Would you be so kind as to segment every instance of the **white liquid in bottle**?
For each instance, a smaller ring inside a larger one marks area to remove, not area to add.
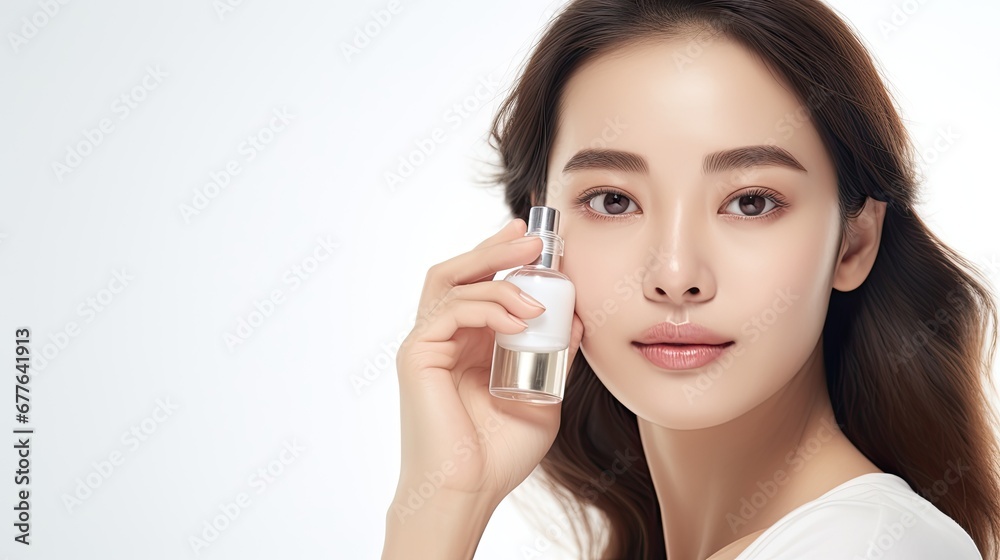
[[[570,281],[557,272],[558,276],[552,276],[545,274],[553,272],[549,270],[537,270],[531,275],[514,273],[503,279],[516,285],[543,304],[546,308],[539,317],[524,319],[529,326],[517,334],[496,333],[496,341],[501,347],[516,351],[543,352],[552,352],[568,348],[570,340],[570,330],[575,303],[575,287]]]

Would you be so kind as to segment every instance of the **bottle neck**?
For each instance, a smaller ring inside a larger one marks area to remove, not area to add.
[[[558,271],[561,263],[561,259],[563,252],[563,240],[556,234],[552,232],[546,231],[544,232],[532,232],[525,234],[540,237],[543,241],[543,247],[538,257],[530,264],[535,266],[547,268]]]
[[[530,263],[531,265],[541,267],[552,269],[558,271],[561,263],[561,256],[559,255],[543,251],[534,261]]]

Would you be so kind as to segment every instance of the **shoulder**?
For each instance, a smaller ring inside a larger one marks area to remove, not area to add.
[[[739,556],[739,560],[809,558],[815,560],[852,559],[915,560],[947,558],[951,560],[983,560],[973,540],[955,521],[911,489],[903,479],[889,473],[873,473],[852,480],[790,512],[766,531]]]

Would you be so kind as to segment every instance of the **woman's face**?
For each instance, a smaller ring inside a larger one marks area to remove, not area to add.
[[[821,367],[819,344],[841,246],[835,170],[805,109],[824,103],[822,97],[800,100],[773,77],[765,65],[735,43],[716,37],[631,46],[594,60],[574,73],[563,94],[556,137],[549,161],[546,204],[560,210],[565,252],[561,267],[577,287],[576,313],[584,320],[583,355],[612,394],[638,416],[662,426],[684,429],[714,426],[737,417],[771,397],[801,371]],[[648,360],[632,346],[650,326],[663,322],[700,324],[733,343],[709,365],[683,369],[663,368]],[[580,153],[586,150],[612,150],[623,154]]]

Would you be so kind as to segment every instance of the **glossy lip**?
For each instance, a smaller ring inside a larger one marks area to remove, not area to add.
[[[661,322],[646,330],[634,343],[647,345],[658,344],[722,345],[733,341],[722,336],[701,325],[690,323],[678,324],[667,322]]]
[[[632,342],[632,347],[653,364],[664,369],[677,370],[691,369],[705,366],[718,358],[733,342],[701,325],[689,323],[681,324],[663,322],[652,326],[643,333],[638,340]]]
[[[717,345],[693,344],[674,345],[668,344],[653,344],[649,345],[633,342],[632,347],[654,365],[664,369],[675,370],[691,369],[705,366],[718,358],[733,342]]]

